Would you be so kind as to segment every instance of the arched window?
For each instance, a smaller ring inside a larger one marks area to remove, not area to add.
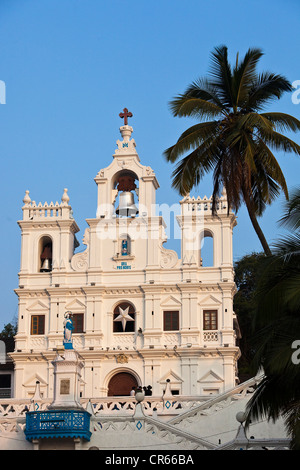
[[[52,255],[53,249],[52,244],[52,240],[49,236],[45,236],[40,239],[39,246],[39,271],[42,272],[51,272],[52,270]]]
[[[202,233],[200,241],[200,265],[204,267],[210,267],[214,266],[214,242],[213,233],[207,230],[206,230]]]
[[[114,310],[113,315],[113,332],[117,333],[124,332],[135,332],[135,310],[132,304],[128,302],[122,302],[117,305]]]

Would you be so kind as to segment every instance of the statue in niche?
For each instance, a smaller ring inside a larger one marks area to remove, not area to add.
[[[72,312],[69,311],[65,313],[64,328],[64,342],[63,342],[65,349],[73,349],[72,336],[72,332],[74,329],[73,321],[72,316],[73,316]]]
[[[129,254],[128,251],[128,242],[125,238],[124,240],[122,240],[121,252],[122,256],[125,256]]]

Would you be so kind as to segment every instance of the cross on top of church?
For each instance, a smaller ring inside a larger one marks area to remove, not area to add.
[[[132,117],[134,115],[130,112],[129,112],[127,108],[124,108],[122,113],[121,111],[120,115],[119,113],[120,118],[124,119],[124,125],[128,125],[128,117]]]

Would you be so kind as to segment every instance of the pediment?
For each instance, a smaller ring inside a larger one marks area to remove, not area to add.
[[[178,308],[181,306],[181,302],[174,297],[173,296],[169,296],[169,297],[162,301],[161,304],[162,307],[174,307],[174,306]]]
[[[206,383],[217,383],[224,382],[224,379],[222,378],[216,373],[212,370],[210,370],[203,376],[199,379],[198,380],[197,382]]]
[[[23,384],[24,387],[35,387],[37,380],[42,386],[45,385],[46,387],[47,383],[39,374],[34,374],[25,382]]]
[[[215,304],[220,305],[223,303],[219,299],[212,295],[208,295],[199,302],[200,305],[210,305],[208,306],[217,305]]]
[[[28,311],[35,312],[42,310],[49,310],[49,306],[45,304],[45,303],[40,300],[37,300],[34,302],[28,307],[27,308]]]
[[[162,384],[165,384],[167,379],[171,380],[170,381],[170,383],[174,384],[176,383],[178,384],[183,382],[183,381],[174,371],[170,370],[165,374],[165,375],[161,377],[161,378],[158,382]]]
[[[79,300],[77,299],[73,299],[73,300],[66,304],[65,307],[66,310],[81,310],[81,311],[86,308],[86,305]]]

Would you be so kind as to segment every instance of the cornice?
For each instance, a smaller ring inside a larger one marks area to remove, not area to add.
[[[119,286],[97,285],[87,285],[78,287],[60,286],[48,286],[44,288],[36,287],[31,287],[17,288],[13,291],[21,298],[23,297],[58,296],[67,296],[98,295],[105,296],[124,295],[157,294],[161,295],[163,294],[178,293],[176,294],[185,293],[218,292],[227,292],[231,294],[236,291],[236,286],[234,282],[230,281],[226,282],[211,283],[206,283],[199,281],[193,282],[181,282],[170,285],[159,282],[161,283],[148,284]]]
[[[17,222],[21,229],[30,229],[53,228],[67,228],[72,229],[72,233],[76,233],[80,230],[75,220],[73,219],[68,219],[54,220],[50,218],[49,219],[45,218],[45,219],[22,220],[17,221]]]

